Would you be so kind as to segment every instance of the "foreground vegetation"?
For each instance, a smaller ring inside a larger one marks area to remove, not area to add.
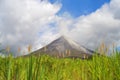
[[[9,57],[5,58],[0,58],[0,80],[120,80],[120,56],[118,52],[116,55],[110,57],[100,56],[94,55],[92,59],[90,60],[73,59],[63,58],[61,59],[55,58],[45,55],[38,57],[32,56],[25,58],[24,57],[16,58]]]

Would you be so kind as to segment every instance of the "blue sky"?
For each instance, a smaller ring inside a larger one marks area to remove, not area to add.
[[[58,14],[61,14],[65,12],[69,12],[73,17],[77,17],[81,15],[86,15],[91,13],[92,12],[93,12],[102,6],[103,4],[108,3],[111,1],[109,0],[57,0],[60,1],[62,5],[62,7]],[[56,0],[50,0],[52,4],[53,3],[56,1]]]

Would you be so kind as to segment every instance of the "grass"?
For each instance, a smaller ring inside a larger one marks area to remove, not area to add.
[[[14,58],[11,56],[10,56],[6,58],[1,58],[0,56],[0,80],[120,80],[120,55],[117,51],[116,54],[116,55],[110,57],[94,55],[92,59],[90,60],[72,59],[64,58],[60,59],[53,57],[52,57],[45,55],[39,57],[31,56],[26,58],[22,57],[18,58]]]

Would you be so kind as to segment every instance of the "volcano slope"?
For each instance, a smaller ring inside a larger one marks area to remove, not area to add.
[[[57,57],[62,58],[66,58],[64,57],[71,58],[82,58],[80,59],[91,58],[92,57],[93,51],[86,48],[82,46],[81,46],[74,41],[68,38],[61,36],[63,37],[60,37],[49,44],[40,49],[35,51],[30,54],[31,56],[31,54],[34,55],[39,56],[44,54]]]

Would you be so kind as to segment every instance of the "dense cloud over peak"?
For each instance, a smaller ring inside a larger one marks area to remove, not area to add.
[[[90,49],[94,50],[95,49],[103,42],[107,45],[109,46],[113,44],[114,42],[118,47],[120,44],[120,19],[119,21],[120,7],[119,5],[120,1],[118,0],[110,0],[112,1],[108,4],[104,4],[101,8],[90,14],[85,16],[84,15],[74,20],[76,22],[72,23],[69,23],[70,26],[71,24],[73,28],[70,32],[69,30],[69,26],[67,26],[66,30],[63,30],[66,32],[65,35],[70,37],[72,38],[81,44],[85,46]]]

